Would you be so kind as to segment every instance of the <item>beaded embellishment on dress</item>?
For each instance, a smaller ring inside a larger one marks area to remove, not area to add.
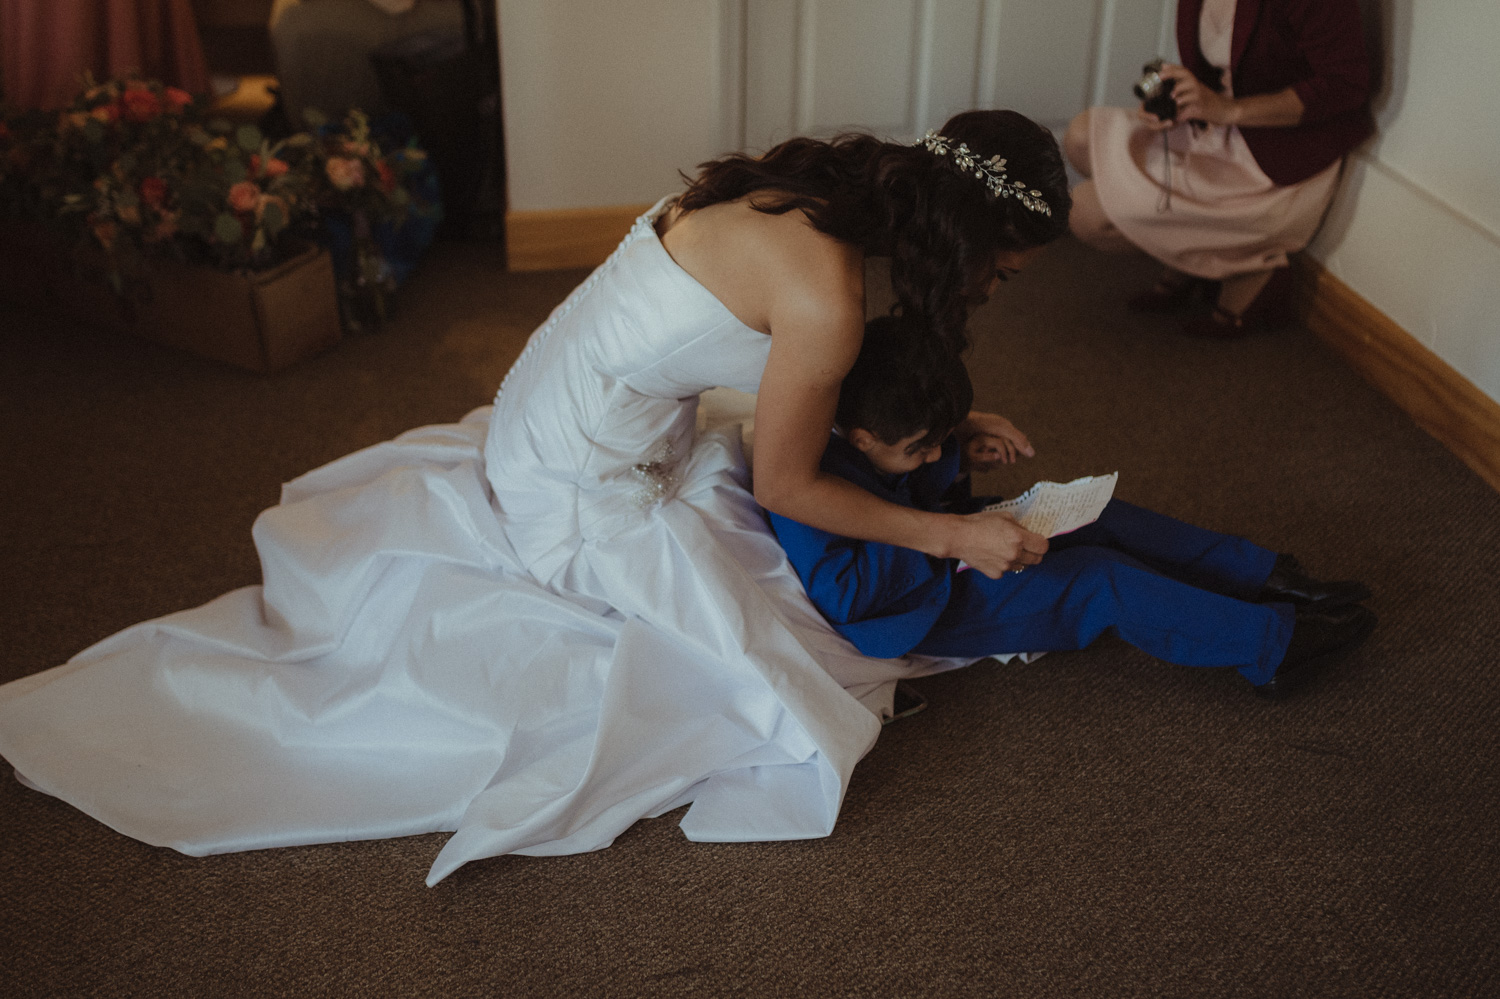
[[[680,476],[676,470],[677,449],[670,439],[662,439],[649,453],[646,461],[633,465],[629,473],[643,484],[632,494],[631,503],[638,508],[645,508],[666,497],[680,483]]]

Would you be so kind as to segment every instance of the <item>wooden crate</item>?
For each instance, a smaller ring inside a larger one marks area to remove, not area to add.
[[[140,336],[249,370],[271,373],[332,347],[342,336],[332,261],[326,249],[311,246],[298,255],[266,271],[251,273],[227,273],[168,260],[152,261],[147,278],[148,296],[136,302],[132,328]]]
[[[9,223],[0,228],[0,291],[6,299],[26,307],[55,310],[83,324],[138,336],[262,374],[278,371],[334,345],[342,335],[332,261],[326,249],[312,245],[276,267],[253,273],[223,272],[170,259],[152,259],[127,275],[128,295],[117,296],[105,281],[105,261],[101,253],[89,246],[71,252],[58,238],[40,226]]]

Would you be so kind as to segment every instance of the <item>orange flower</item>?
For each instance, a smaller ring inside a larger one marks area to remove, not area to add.
[[[95,108],[89,113],[92,118],[103,123],[111,123],[117,120],[120,115],[120,110],[115,104],[109,104],[100,106]]]
[[[161,217],[150,237],[152,241],[160,242],[169,239],[176,234],[178,213],[174,212],[164,212]]]
[[[325,172],[334,187],[340,190],[346,190],[363,185],[365,180],[363,164],[357,160],[339,157],[330,157],[325,163]]]
[[[289,166],[284,160],[272,157],[263,162],[259,154],[252,154],[249,161],[249,168],[251,175],[271,179],[281,176],[289,170]]]
[[[193,101],[193,96],[188,92],[176,87],[165,87],[164,95],[169,108],[174,113],[179,112]]]
[[[154,209],[159,210],[164,202],[167,190],[166,182],[157,176],[149,176],[142,180],[138,189],[141,200]]]
[[[143,123],[161,112],[162,108],[160,101],[151,90],[141,87],[127,87],[121,97],[124,116],[131,121]]]
[[[118,233],[118,228],[115,222],[107,220],[93,224],[93,231],[96,238],[106,252],[111,250]]]
[[[261,192],[259,188],[255,183],[248,181],[242,181],[230,187],[227,200],[230,207],[237,212],[247,213],[255,211],[259,203]]]

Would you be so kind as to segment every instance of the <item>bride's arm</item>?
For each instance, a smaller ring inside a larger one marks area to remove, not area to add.
[[[768,312],[773,340],[757,398],[754,479],[756,500],[765,508],[789,518],[840,535],[916,549],[938,557],[960,558],[987,575],[996,576],[1008,569],[1037,562],[1048,546],[1045,538],[1024,530],[1005,514],[954,515],[930,513],[887,502],[841,478],[823,473],[818,467],[833,420],[841,380],[853,364],[863,336],[863,266],[856,255],[833,266],[803,266],[776,286]]]

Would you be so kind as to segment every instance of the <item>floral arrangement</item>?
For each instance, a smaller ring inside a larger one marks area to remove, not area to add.
[[[280,263],[320,236],[327,222],[340,218],[352,231],[353,276],[340,293],[373,300],[377,317],[384,314],[385,296],[394,286],[373,234],[382,226],[401,225],[411,213],[435,213],[436,206],[415,202],[403,180],[426,167],[425,153],[411,144],[386,152],[375,139],[365,114],[352,110],[338,128],[319,118],[310,123],[315,127],[274,141],[255,126],[207,119],[188,93],[147,80],[123,79],[87,87],[73,105],[57,113],[0,116],[0,214],[31,218],[63,227],[85,242],[92,241],[108,257],[110,281],[122,292],[136,259],[162,253],[228,270],[260,270]]]
[[[384,248],[394,232],[415,218],[431,229],[442,218],[437,180],[424,152],[412,142],[385,153],[365,113],[352,109],[337,128],[313,110],[303,112],[315,130],[305,162],[309,165],[312,196],[334,251],[348,325],[378,324],[386,316],[388,296],[396,287],[396,276]],[[423,192],[427,197],[414,197],[410,191]]]

